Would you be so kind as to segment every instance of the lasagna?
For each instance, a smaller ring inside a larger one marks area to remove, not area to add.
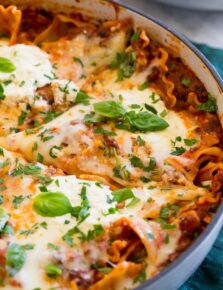
[[[133,289],[156,275],[189,246],[211,221],[221,200],[223,185],[223,167],[222,132],[215,99],[205,88],[203,84],[183,62],[167,48],[154,41],[142,27],[136,27],[130,18],[104,21],[84,16],[78,13],[63,14],[34,9],[20,9],[14,6],[0,7],[0,215],[0,286],[8,290],[41,290],[54,289],[91,290],[114,290]]]

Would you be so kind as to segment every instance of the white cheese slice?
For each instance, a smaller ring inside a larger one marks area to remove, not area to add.
[[[140,135],[143,140],[151,147],[151,154],[156,160],[159,165],[163,167],[163,162],[170,154],[173,149],[173,145],[171,141],[172,140],[174,141],[177,136],[181,136],[182,139],[187,138],[188,134],[188,129],[189,121],[186,125],[182,117],[176,112],[168,110],[158,94],[149,88],[141,91],[136,88],[129,90],[131,89],[112,91],[117,96],[121,96],[123,106],[128,110],[134,110],[129,107],[133,104],[139,105],[146,110],[144,105],[147,104],[153,107],[157,110],[157,115],[162,118],[162,113],[167,114],[163,119],[170,125],[166,129],[159,131],[142,134],[137,133],[136,136]]]
[[[138,200],[130,206],[132,198],[125,201],[125,206],[112,214],[107,214],[110,208],[116,208],[116,201],[111,202],[113,195],[111,190],[108,186],[90,181],[78,179],[74,176],[57,176],[51,177],[52,182],[46,185],[48,191],[53,192],[61,192],[68,198],[73,206],[80,206],[82,201],[80,194],[83,186],[86,186],[86,196],[89,203],[88,216],[82,223],[78,224],[78,220],[69,214],[56,217],[43,217],[37,214],[33,211],[32,202],[33,197],[41,193],[39,187],[41,185],[34,176],[28,175],[23,176],[23,178],[7,175],[5,181],[8,188],[7,192],[3,193],[7,196],[7,201],[5,204],[5,197],[1,206],[6,212],[11,213],[10,218],[11,225],[16,225],[16,229],[14,235],[6,235],[0,241],[0,250],[4,250],[9,243],[16,243],[22,245],[29,244],[33,244],[34,248],[30,250],[26,250],[26,260],[21,270],[16,273],[13,279],[21,285],[21,289],[26,290],[38,288],[45,290],[50,288],[59,286],[57,281],[46,278],[45,269],[47,265],[54,262],[58,255],[49,248],[48,243],[60,246],[63,251],[59,254],[61,258],[65,260],[71,257],[75,261],[74,251],[79,249],[81,254],[82,244],[75,234],[72,237],[76,247],[70,249],[62,238],[69,230],[76,226],[85,234],[90,230],[92,230],[94,225],[99,224],[105,227],[122,218],[126,218],[132,221],[136,225],[140,226],[142,223],[146,225],[146,232],[156,236],[156,229],[151,225],[151,221],[146,222],[143,218],[148,217],[148,211],[155,212],[159,215],[160,209],[168,203],[174,203],[178,200],[193,200],[197,195],[201,196],[206,193],[206,189],[194,187],[190,189],[180,186],[169,188],[162,188],[156,187],[150,188],[146,187],[136,188],[132,189],[134,195]],[[149,277],[156,271],[157,266],[165,262],[169,255],[174,254],[178,245],[178,241],[181,234],[178,227],[171,232],[169,245],[163,244],[159,249],[159,254],[156,261],[148,264],[148,275]],[[1,164],[7,160],[14,164],[18,158],[19,162],[25,162],[19,156],[4,150],[4,155],[0,159]],[[22,191],[23,196],[29,197],[20,203],[17,209],[9,210],[9,205],[15,196],[20,196]],[[40,225],[28,234],[21,233],[21,231],[28,230],[35,224]],[[7,290],[17,289],[17,284],[9,284],[7,284]],[[95,259],[101,254],[95,244],[94,255]],[[42,177],[47,168],[42,166]],[[44,222],[46,227],[39,226]],[[82,266],[76,263],[79,270]]]
[[[0,81],[4,87],[4,92],[5,98],[4,103],[8,104],[9,106],[20,102],[27,102],[32,104],[36,89],[50,83],[53,77],[52,72],[52,67],[48,57],[47,53],[43,52],[39,47],[21,44],[18,44],[13,46],[0,46],[0,57],[7,58],[12,62],[16,69],[10,73],[0,72]]]
[[[72,81],[66,80],[61,80],[57,79],[52,81],[51,85],[54,97],[54,102],[59,105],[61,105],[65,102],[74,102],[76,98],[77,93],[79,90],[79,89],[76,84]]]
[[[67,196],[73,206],[77,206],[81,204],[80,192],[84,184],[88,190],[86,192],[90,207],[89,210],[90,215],[78,226],[81,231],[86,234],[88,231],[93,229],[93,225],[98,224],[105,226],[123,217],[134,219],[139,215],[140,210],[148,198],[154,198],[158,195],[162,195],[158,203],[159,207],[167,203],[166,194],[157,189],[149,189],[145,188],[139,189],[133,189],[134,195],[140,199],[138,203],[131,207],[125,207],[118,212],[114,214],[105,215],[110,207],[114,208],[117,202],[108,203],[108,199],[113,199],[112,193],[108,186],[101,185],[97,186],[95,182],[88,182],[78,179],[74,176],[60,176],[51,178],[53,181],[47,187],[49,191],[56,192],[61,192]],[[57,281],[50,281],[45,278],[45,267],[52,262],[53,258],[52,253],[48,247],[48,243],[56,244],[61,243],[62,237],[68,230],[77,225],[77,220],[69,214],[63,216],[51,218],[43,217],[37,215],[34,222],[39,224],[43,222],[47,223],[47,229],[40,227],[33,233],[28,235],[22,235],[17,231],[14,236],[10,237],[10,241],[21,245],[30,244],[34,244],[34,249],[26,251],[26,259],[25,263],[20,271],[15,274],[14,279],[21,284],[23,290],[28,290],[36,288],[49,289],[49,286],[54,287],[58,286]],[[171,239],[171,242],[168,248],[164,244],[160,250],[161,259],[159,257],[159,263],[165,262],[169,254],[174,253],[181,232],[177,230]],[[23,194],[28,195],[30,186],[27,179],[27,184],[23,186],[24,189]],[[16,215],[20,215],[25,208],[21,205],[16,211]],[[74,242],[77,246],[80,242],[77,237],[73,235]],[[41,184],[36,184],[35,195],[40,193],[38,186]],[[16,289],[16,287],[8,286],[7,290]],[[152,229],[148,222],[148,227],[153,235]],[[0,248],[4,247],[4,243],[0,244]],[[139,223],[142,217],[137,217]],[[150,265],[152,270],[156,265]],[[173,193],[177,194],[178,190],[174,190]],[[127,204],[132,200],[128,200]],[[29,181],[32,182],[32,177]],[[69,220],[69,223],[64,222]]]

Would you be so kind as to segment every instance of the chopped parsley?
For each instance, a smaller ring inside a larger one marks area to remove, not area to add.
[[[23,267],[26,259],[26,254],[24,250],[21,245],[15,244],[17,243],[11,243],[7,249],[5,257],[6,257],[6,263],[7,269],[12,277],[13,276]]]
[[[82,67],[84,67],[84,65],[80,58],[76,57],[73,57],[73,59],[74,61],[79,63],[81,66]]]
[[[142,91],[148,88],[149,87],[149,83],[150,82],[146,81],[145,82],[141,84],[138,88],[139,91]]]
[[[144,171],[149,172],[154,170],[156,166],[156,162],[154,158],[152,157],[150,157],[149,161],[149,165],[147,166],[144,165],[141,159],[136,156],[132,155],[130,158],[131,165],[137,168],[143,169]]]
[[[45,114],[44,124],[45,123],[47,123],[51,121],[60,115],[61,115],[61,112],[51,111],[47,111],[49,112],[42,112],[40,113]]]
[[[160,114],[161,117],[164,118],[167,116],[168,112],[168,111],[164,109]]]
[[[15,196],[12,201],[13,207],[16,209],[18,209],[20,205],[25,199],[30,197],[31,196],[26,196],[18,195],[20,196]]]
[[[100,134],[108,136],[116,136],[117,134],[115,132],[109,131],[101,127],[96,127],[98,128],[95,128],[93,132],[96,134]]]
[[[176,215],[176,214],[179,210],[179,206],[172,204],[169,203],[165,206],[167,207],[163,207],[160,212],[160,218],[165,219],[167,219],[171,217]]]
[[[191,82],[191,80],[189,79],[184,78],[181,80],[181,84],[187,87],[190,86]]]
[[[170,224],[165,221],[165,219],[159,218],[158,217],[155,221],[161,224],[162,229],[166,230],[173,229],[177,226],[174,224]]]
[[[156,95],[154,92],[148,97],[151,99],[153,104],[157,103],[160,99],[158,96],[156,99]]]
[[[203,104],[197,106],[197,109],[203,111],[210,113],[217,112],[218,108],[217,109],[216,99],[209,94],[208,95],[208,99],[205,103],[201,103]]]
[[[32,152],[36,151],[38,148],[38,143],[36,142],[35,141],[32,148]]]
[[[136,141],[137,139],[137,143],[140,145],[138,146],[143,146],[147,143],[139,136],[137,136]]]
[[[83,184],[80,195],[82,201],[80,206],[73,207],[71,212],[72,216],[76,217],[78,221],[78,225],[79,224],[85,220],[90,214],[89,212],[90,206],[89,201],[87,197],[87,187],[84,185]]]
[[[118,69],[117,73],[117,77],[116,81],[118,82],[123,80],[132,76],[136,68],[136,53],[133,51],[130,51],[126,52],[118,52],[116,55],[115,61],[114,59],[110,65],[111,70],[112,69]]]
[[[176,140],[171,140],[171,142],[174,147],[174,148],[171,152],[170,154],[173,155],[177,156],[181,155],[186,152],[186,149],[184,147],[180,146],[176,146],[177,144],[177,142],[181,142],[182,141],[182,137],[180,136],[178,136],[174,139]]]
[[[54,145],[54,146],[50,148],[49,153],[50,157],[54,159],[56,159],[58,157],[55,153],[55,150],[61,151],[63,148],[62,146],[58,146]]]
[[[24,175],[37,175],[41,173],[41,168],[38,166],[31,163],[25,164],[26,165],[19,163],[18,163],[16,168],[12,171],[11,175],[13,176]]]
[[[35,223],[34,226],[33,224],[31,228],[26,230],[22,230],[20,231],[20,235],[23,235],[28,236],[36,232],[36,230],[39,230],[37,229],[42,228],[46,230],[47,228],[47,224],[46,222],[43,222],[39,223]]]
[[[49,276],[51,278],[55,278],[61,275],[62,275],[62,270],[61,268],[57,266],[52,264],[48,264],[46,267],[45,271],[46,271],[47,276]]]
[[[0,147],[0,156],[4,156],[4,149]]]
[[[27,111],[21,111],[21,113],[19,117],[18,118],[18,125],[23,125],[28,114]]]
[[[140,39],[140,31],[137,31],[133,33],[130,39],[131,42],[135,42]]]
[[[38,153],[37,156],[37,161],[41,163],[43,162],[44,158],[42,154]]]
[[[0,100],[4,100],[6,96],[5,96],[4,92],[4,88],[2,84],[0,82]]]
[[[48,243],[47,245],[49,249],[58,250],[60,249],[60,247],[55,245],[51,243]]]
[[[52,138],[55,136],[49,135],[54,133],[49,129],[45,129],[45,130],[41,132],[41,133],[36,136],[41,138],[39,139],[44,142],[46,142],[52,139]]]
[[[147,110],[155,114],[157,114],[158,113],[155,107],[154,107],[150,105],[145,103],[144,105]]]

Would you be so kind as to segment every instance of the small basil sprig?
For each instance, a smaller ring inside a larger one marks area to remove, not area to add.
[[[26,254],[22,246],[19,245],[15,243],[12,243],[8,248],[6,252],[6,265],[7,269],[11,276],[14,276],[23,266],[25,262],[26,256]]]
[[[136,66],[136,53],[133,51],[129,51],[127,52],[119,52],[116,54],[116,58],[112,62],[110,65],[110,68],[113,69],[118,69],[117,73],[117,77],[116,82],[118,82],[123,80],[126,78],[130,78],[133,74],[135,72]]]
[[[131,131],[140,131],[144,132],[153,131],[157,131],[162,130],[168,127],[169,125],[168,123],[157,115],[150,112],[143,111],[136,113],[135,111],[131,111],[127,112],[120,103],[113,101],[103,101],[94,104],[94,109],[97,114],[101,116],[118,120],[118,128],[125,129]]]
[[[37,214],[38,214],[45,217],[52,217],[61,216],[71,212],[72,210],[72,206],[69,200],[63,193],[57,192],[43,192],[35,197],[33,201],[33,207]]]
[[[135,111],[131,111],[126,114],[126,117],[129,123],[135,128],[140,131],[146,132],[149,131],[157,131],[162,130],[168,127],[169,125],[167,122],[158,116],[152,113],[148,112],[142,112],[136,113]]]
[[[15,71],[16,67],[14,65],[9,59],[2,57],[0,57],[0,72],[6,73],[10,73],[14,71]]]
[[[121,117],[125,115],[126,111],[120,103],[113,101],[103,101],[94,104],[94,109],[96,113],[102,116],[109,118],[117,118]]]

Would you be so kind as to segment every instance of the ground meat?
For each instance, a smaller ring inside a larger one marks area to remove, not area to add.
[[[33,41],[36,36],[41,32],[47,28],[52,22],[52,18],[53,18],[52,14],[45,10],[40,10],[24,9],[22,12],[22,19],[20,36],[23,38],[25,37],[28,40]]]
[[[179,58],[173,58],[175,57],[169,55],[169,58],[167,62],[168,71],[166,76],[169,79],[174,83],[175,87],[174,91],[174,95],[180,100],[186,101],[189,92],[194,92],[198,95],[198,99],[202,102],[206,101],[207,99],[207,92],[204,87],[202,83],[187,66],[183,64],[181,59]],[[184,80],[188,81],[188,85],[186,81],[184,84]]]
[[[5,280],[3,279],[6,278],[7,273],[6,270],[6,264],[5,251],[6,253],[5,249],[1,250],[0,248],[0,283]]]
[[[38,95],[42,96],[44,100],[46,100],[51,103],[54,101],[54,97],[51,85],[45,85],[45,86],[38,89],[37,90],[37,95]]]
[[[152,70],[151,74],[148,76],[148,81],[151,82],[156,81],[159,76],[159,71],[158,67],[153,67]]]

